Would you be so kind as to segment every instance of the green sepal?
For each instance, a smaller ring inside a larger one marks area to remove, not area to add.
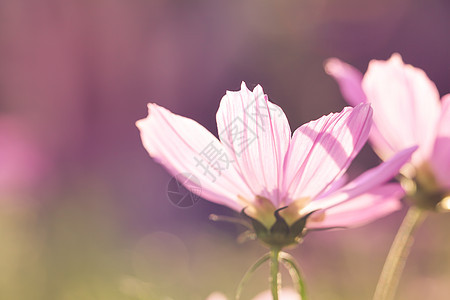
[[[307,219],[310,216],[317,211],[313,211],[302,217],[293,223],[290,227],[290,233],[293,238],[296,238],[301,236],[302,235],[306,225]]]
[[[305,227],[307,220],[315,211],[311,212],[295,221],[290,227],[285,219],[280,215],[280,211],[286,208],[285,206],[274,211],[275,222],[269,229],[261,222],[245,213],[245,207],[240,213],[245,217],[250,220],[257,237],[260,241],[272,248],[276,248],[281,249],[287,246],[297,244],[306,233]]]
[[[248,218],[251,222],[254,230],[258,238],[263,238],[269,235],[269,231],[268,230],[261,222],[256,219],[251,217],[245,213],[245,209],[247,208],[243,208],[241,211],[241,213],[244,217]]]
[[[270,229],[270,233],[273,234],[281,234],[279,233],[285,234],[285,233],[290,231],[287,222],[280,216],[279,211],[283,210],[284,209],[288,207],[286,206],[287,207],[280,208],[276,210],[275,209],[274,215],[276,219],[276,221],[272,226]]]

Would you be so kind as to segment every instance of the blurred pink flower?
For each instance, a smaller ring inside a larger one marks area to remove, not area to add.
[[[435,85],[427,76],[423,70],[404,64],[399,54],[393,54],[389,60],[385,61],[372,60],[364,76],[353,67],[335,58],[329,59],[325,65],[326,72],[337,80],[344,98],[352,105],[369,102],[372,106],[374,111],[373,117],[374,121],[370,137],[373,148],[382,159],[387,159],[397,152],[413,145],[419,145],[418,149],[412,156],[410,168],[405,168],[401,171],[405,176],[415,180],[414,194],[417,189],[428,190],[428,198],[434,198],[429,193],[439,193],[437,203],[450,191],[450,94],[445,95],[440,101],[438,90]]]
[[[301,300],[300,296],[294,289],[290,288],[284,288],[279,291],[279,299],[282,300]],[[273,300],[272,295],[270,290],[267,290],[263,292],[254,297],[253,300]],[[212,294],[205,300],[227,300],[226,296],[220,293],[216,292]]]
[[[282,300],[301,300],[301,298],[299,294],[293,289],[289,288],[284,288],[279,291],[279,299]],[[270,289],[265,291],[257,295],[253,300],[269,300],[273,299],[272,296]]]
[[[48,163],[46,157],[27,131],[23,120],[16,116],[10,115],[0,115],[0,198],[4,199],[8,198],[12,198],[16,199],[19,195],[23,195],[35,189],[41,184],[46,172],[48,171]]]
[[[184,185],[188,187],[198,185],[202,187],[192,190],[208,200],[239,211],[246,207],[245,212],[263,224],[266,228],[270,228],[281,215],[289,226],[311,213],[306,228],[320,228],[361,225],[400,209],[399,198],[404,194],[402,189],[397,183],[387,183],[409,159],[416,147],[400,152],[388,161],[366,172],[346,185],[344,175],[351,162],[366,142],[372,123],[372,110],[369,104],[361,104],[354,108],[346,107],[339,113],[332,113],[299,127],[292,135],[288,121],[281,108],[269,101],[259,85],[251,92],[243,82],[239,92],[228,91],[221,101],[216,117],[220,140],[195,121],[172,113],[166,109],[152,103],[148,105],[149,111],[148,117],[137,122],[143,144],[151,156],[172,174],[188,173],[194,176],[185,176]],[[284,207],[279,214],[274,214],[275,210]]]

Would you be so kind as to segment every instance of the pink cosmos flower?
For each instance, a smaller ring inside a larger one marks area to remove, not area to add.
[[[243,82],[239,92],[228,91],[222,99],[216,116],[219,135],[219,139],[195,121],[172,113],[164,108],[152,103],[148,105],[149,112],[147,118],[139,120],[136,124],[140,131],[143,144],[149,154],[172,174],[185,174],[183,184],[188,187],[202,186],[192,191],[205,199],[239,211],[245,208],[245,213],[266,229],[292,226],[302,220],[304,227],[308,216],[307,229],[335,227],[346,227],[360,225],[384,216],[400,208],[399,198],[404,194],[402,188],[397,183],[387,183],[409,159],[415,147],[399,152],[389,160],[366,172],[347,184],[343,175],[366,141],[372,124],[372,110],[369,104],[362,104],[355,107],[346,107],[339,113],[333,113],[301,126],[292,135],[288,121],[281,108],[269,101],[259,85],[251,92]],[[274,226],[279,221],[283,224]]]
[[[24,198],[28,199],[30,194],[38,188],[42,183],[42,179],[49,172],[50,164],[47,158],[42,151],[27,129],[23,119],[15,115],[10,115],[0,114],[0,200],[13,199],[15,200]]]
[[[300,296],[294,289],[290,288],[284,288],[280,290],[279,295],[279,299],[282,300],[301,300]],[[267,290],[263,292],[254,297],[253,300],[273,300],[272,295],[270,290]],[[209,297],[205,300],[227,300],[226,296],[220,293],[216,292],[208,296]]]
[[[299,294],[293,289],[289,288],[284,288],[280,290],[279,295],[279,299],[282,300],[301,300],[301,298]],[[253,300],[269,300],[273,299],[272,296],[271,291],[267,290],[257,295]]]
[[[401,171],[405,176],[414,180],[414,195],[424,194],[415,203],[423,207],[432,208],[450,193],[450,94],[445,95],[440,101],[438,90],[435,85],[427,76],[423,70],[404,64],[399,54],[393,54],[389,60],[385,61],[372,60],[364,76],[353,67],[335,58],[329,59],[325,65],[326,71],[337,80],[344,98],[351,104],[370,103],[374,110],[374,123],[370,136],[373,148],[382,159],[387,159],[400,150],[413,145],[419,145],[418,150],[413,154],[409,168],[405,168]],[[450,201],[443,205],[450,207]]]

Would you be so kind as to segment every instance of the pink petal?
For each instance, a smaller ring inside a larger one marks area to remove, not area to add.
[[[417,148],[417,146],[415,146],[401,151],[385,162],[382,163],[378,166],[367,171],[336,192],[323,197],[318,198],[307,205],[302,213],[305,214],[312,211],[322,209],[329,209],[337,205],[341,205],[343,203],[370,191],[384,184],[398,174],[403,165],[409,161],[412,155]]]
[[[228,92],[222,99],[217,115],[218,130],[220,139],[228,150],[231,157],[236,163],[237,168],[244,180],[254,193],[271,200],[277,207],[279,198],[279,189],[282,178],[284,156],[289,146],[291,131],[284,112],[277,106],[269,101],[259,85],[251,92],[243,82],[241,90],[237,92]]]
[[[220,142],[207,130],[195,121],[172,113],[166,109],[155,104],[148,104],[149,113],[147,118],[139,120],[136,124],[140,131],[143,144],[151,157],[161,164],[173,175],[184,173],[195,175],[199,182],[185,178],[184,185],[188,188],[194,186],[193,192],[210,201],[228,206],[237,210],[241,209],[242,205],[238,203],[238,195],[252,199],[251,193],[233,167]],[[214,154],[214,161],[210,159]]]
[[[301,300],[300,296],[294,289],[290,288],[282,288],[279,292],[279,299],[282,300]],[[270,290],[267,290],[257,295],[253,300],[273,300],[272,295]],[[205,300],[227,300],[226,296],[221,293],[215,292],[208,296],[209,297]]]
[[[433,151],[433,154],[430,160],[434,173],[440,183],[446,188],[450,189],[450,94],[446,94],[442,99],[442,112],[438,126],[438,131]]]
[[[209,297],[205,300],[227,300],[226,296],[224,294],[217,292],[215,292],[208,296]]]
[[[321,197],[325,197],[325,196],[333,193],[340,189],[347,183],[348,183],[349,176],[347,174],[343,174],[340,178],[338,178],[333,182],[321,193]]]
[[[19,115],[0,114],[0,199],[4,200],[10,197],[6,195],[28,192],[31,189],[39,186],[45,179],[48,171],[50,171],[50,158],[49,154],[45,153],[40,149],[39,145],[27,129],[26,119],[19,117]]]
[[[372,121],[372,111],[369,104],[361,104],[354,108],[348,107],[339,113],[334,113],[303,125],[295,131],[285,161],[285,184],[284,191],[288,192],[288,199],[286,204],[293,200],[306,197],[314,198],[322,192],[345,172],[354,158],[366,142]]]
[[[301,298],[299,294],[294,289],[288,288],[284,288],[279,291],[279,299],[282,300],[301,300]],[[273,300],[272,295],[270,289],[266,291],[261,293],[256,296],[253,300]]]
[[[381,134],[379,129],[378,128],[377,124],[373,123],[369,137],[369,140],[371,144],[373,149],[378,156],[383,159],[387,159],[391,157],[397,152],[398,152],[390,142]]]
[[[325,70],[330,75],[338,82],[341,92],[344,98],[350,105],[355,106],[363,102],[367,102],[366,96],[362,88],[362,81],[363,77],[360,71],[352,66],[341,61],[335,58],[331,58],[325,62]],[[387,158],[392,156],[396,152],[379,131],[376,124],[373,124],[369,137],[375,151],[382,157]]]
[[[339,85],[342,94],[345,99],[350,105],[355,106],[361,103],[366,102],[366,96],[363,91],[361,85],[362,80],[363,76],[359,70],[348,64],[343,62],[336,58],[329,58],[325,63],[325,71],[335,79]]]
[[[438,90],[434,84],[422,70],[409,65],[404,64],[399,54],[395,54],[387,61],[371,61],[362,83],[363,89],[374,110],[374,123],[379,132],[379,136],[383,136],[389,143],[395,152],[414,145],[420,145],[419,149],[412,159],[413,164],[417,166],[430,156],[435,135],[436,127],[440,114],[440,106]],[[390,153],[380,153],[383,159],[387,158]]]
[[[392,183],[379,187],[339,205],[333,207],[325,211],[325,219],[320,222],[308,222],[308,228],[350,227],[359,226],[364,225],[400,209],[402,206],[400,199],[404,196],[404,191],[399,184]]]

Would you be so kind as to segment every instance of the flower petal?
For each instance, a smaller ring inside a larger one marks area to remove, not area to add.
[[[430,162],[437,180],[446,188],[450,189],[450,94],[446,94],[442,99],[442,112],[438,127],[438,131],[433,151],[433,154],[430,160]]]
[[[333,193],[340,189],[347,183],[348,183],[349,176],[347,174],[343,174],[340,178],[337,179],[332,183],[321,193],[321,197],[325,197],[325,196]]]
[[[347,107],[341,112],[328,115],[299,127],[294,133],[285,161],[285,185],[284,189],[287,193],[287,204],[296,199],[305,198],[314,198],[322,192],[345,172],[354,158],[366,142],[372,121],[372,111],[369,104],[361,104],[354,108]]]
[[[143,144],[151,157],[161,164],[173,175],[186,174],[183,184],[189,189],[194,186],[193,192],[210,201],[228,206],[239,211],[242,207],[237,196],[252,198],[249,189],[243,184],[241,179],[233,167],[229,158],[226,154],[222,144],[207,130],[195,121],[172,113],[166,109],[155,104],[148,104],[149,113],[147,118],[139,120],[136,124],[140,131]],[[195,181],[189,178],[198,178]]]
[[[401,151],[388,160],[373,168],[365,172],[342,188],[334,193],[327,195],[324,197],[320,197],[308,204],[302,212],[302,214],[306,214],[312,211],[322,209],[329,209],[337,205],[342,205],[343,202],[348,201],[372,190],[384,184],[398,174],[403,165],[409,161],[412,155],[418,146],[414,146]]]
[[[224,294],[217,292],[213,292],[215,293],[210,294],[207,298],[206,300],[227,300],[227,298]]]
[[[335,58],[331,58],[325,62],[325,70],[330,75],[338,82],[341,92],[344,98],[350,105],[355,106],[368,100],[362,88],[362,81],[363,77],[360,71],[352,66]],[[381,157],[387,158],[392,156],[396,152],[389,143],[379,131],[375,122],[372,126],[369,138],[376,153]]]
[[[259,85],[251,92],[243,82],[241,89],[238,93],[228,91],[222,99],[217,115],[217,123],[220,140],[226,146],[232,159],[236,162],[237,169],[254,194],[270,199],[277,207],[279,198],[279,187],[282,181],[284,156],[289,146],[291,131],[284,112],[280,108],[269,101]]]
[[[297,291],[291,288],[282,288],[279,292],[279,299],[282,300],[301,300],[301,298]],[[253,300],[273,300],[272,295],[270,290],[267,290],[257,295]]]
[[[363,89],[374,110],[374,121],[380,134],[387,140],[395,152],[414,145],[421,146],[413,156],[412,161],[415,166],[419,165],[430,156],[435,135],[436,127],[440,114],[439,94],[435,85],[427,76],[423,70],[404,64],[399,54],[393,54],[389,61],[371,61],[362,83]],[[388,158],[389,153],[380,153],[383,159]]]
[[[320,222],[309,222],[307,226],[309,228],[351,227],[364,225],[400,209],[402,206],[400,199],[404,196],[404,191],[399,184],[393,183],[384,185],[341,204],[324,211],[326,217]]]
[[[355,106],[361,103],[366,102],[366,96],[362,89],[361,85],[363,77],[362,73],[351,65],[347,64],[336,58],[329,58],[325,63],[325,71],[335,79],[339,85],[342,94],[345,99],[350,105]]]

